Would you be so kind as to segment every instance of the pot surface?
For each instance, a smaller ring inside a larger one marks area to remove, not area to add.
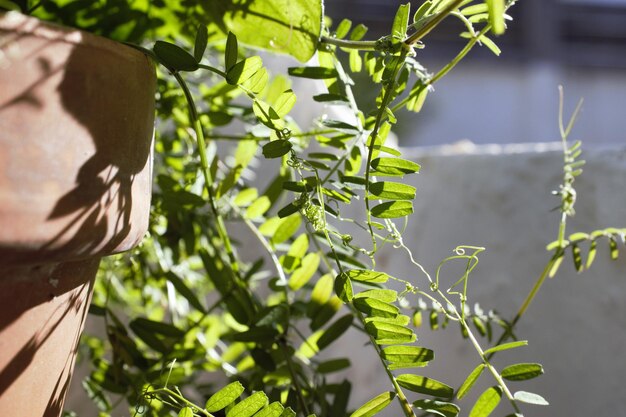
[[[0,18],[0,265],[64,261],[106,255],[130,249],[142,239],[148,224],[151,189],[151,147],[154,123],[154,96],[156,81],[154,64],[142,53],[124,45],[76,30],[58,27],[17,13],[7,13]]]

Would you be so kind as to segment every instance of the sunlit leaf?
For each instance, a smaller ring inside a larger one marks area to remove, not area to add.
[[[226,412],[226,417],[250,417],[262,408],[268,404],[268,399],[265,393],[261,391],[257,391],[245,399],[235,405]]]
[[[227,385],[211,396],[206,403],[205,408],[207,411],[212,413],[221,410],[235,401],[245,391],[243,386],[240,382],[236,381]]]
[[[411,201],[393,201],[379,204],[371,208],[370,211],[371,215],[378,218],[396,218],[408,216],[409,214],[413,213],[413,206]]]
[[[411,374],[404,374],[395,378],[400,386],[408,390],[419,393],[438,397],[451,398],[453,394],[453,388],[439,381],[422,376]]]
[[[507,380],[516,381],[520,381],[534,378],[543,374],[544,373],[543,368],[540,364],[536,363],[520,363],[511,365],[504,368],[501,372],[501,376]]]
[[[286,53],[291,55],[302,62],[308,61],[316,51],[322,28],[322,5],[321,1],[297,0],[280,0],[264,1],[256,0],[243,3],[233,0],[221,0],[216,2],[210,2],[202,8],[211,12],[211,17],[237,35],[240,42],[265,49],[277,53]]]
[[[486,368],[485,364],[481,363],[470,373],[461,386],[458,390],[457,394],[457,398],[460,399],[464,398],[467,393],[469,392],[483,372]]]
[[[383,272],[378,271],[364,270],[358,270],[354,269],[347,272],[349,278],[353,280],[368,283],[384,283],[389,280],[390,276]]]
[[[500,402],[502,395],[502,391],[499,386],[495,386],[489,388],[480,395],[470,412],[468,417],[487,417],[493,412]]]
[[[416,192],[416,188],[412,186],[405,184],[388,181],[374,182],[370,185],[369,190],[371,194],[367,197],[370,199],[379,199],[402,200],[411,200],[415,198]]]
[[[399,158],[377,158],[372,161],[372,166],[376,171],[376,175],[402,176],[419,172],[420,166],[414,162]]]
[[[424,399],[422,400],[418,400],[413,402],[413,406],[428,413],[444,417],[453,417],[457,416],[460,411],[460,409],[457,405],[452,403],[433,400]]]
[[[353,304],[356,309],[368,315],[372,316],[383,317],[387,317],[392,318],[397,316],[399,312],[399,308],[392,304],[387,303],[374,298],[363,297],[361,298],[353,298]]]
[[[302,259],[301,264],[298,268],[294,271],[289,279],[289,285],[290,289],[296,291],[304,286],[316,272],[320,262],[320,256],[316,253],[309,253]]]
[[[393,21],[392,30],[392,36],[398,39],[405,39],[408,25],[410,10],[410,3],[406,3],[399,6]]]
[[[280,417],[284,410],[284,406],[280,402],[276,401],[271,403],[254,415],[254,417]]]
[[[236,63],[230,68],[228,70],[226,74],[226,80],[230,85],[242,84],[255,74],[255,73],[261,69],[263,65],[262,60],[259,56],[252,56]]]
[[[368,417],[373,416],[388,406],[395,397],[395,392],[390,391],[381,394],[375,397],[364,404],[351,414],[350,417]]]
[[[342,301],[347,302],[352,301],[353,297],[353,290],[351,281],[348,274],[344,273],[340,273],[335,279],[334,286],[335,293]]]
[[[374,289],[370,290],[363,291],[354,296],[357,298],[371,298],[379,300],[384,302],[391,303],[396,301],[398,293],[394,290],[384,289]]]

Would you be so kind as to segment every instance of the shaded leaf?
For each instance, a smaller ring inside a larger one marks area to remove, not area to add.
[[[485,356],[490,355],[496,352],[512,349],[528,345],[528,341],[526,340],[520,340],[522,341],[517,341],[501,344],[488,349],[484,351]]]
[[[421,167],[416,163],[405,159],[397,158],[382,157],[372,160],[371,166],[376,171],[376,175],[381,176],[402,176],[406,174],[418,173]]]
[[[549,403],[541,396],[537,394],[529,392],[523,391],[518,391],[514,394],[514,398],[519,401],[530,404],[539,405],[549,405]]]
[[[544,373],[543,367],[537,363],[519,363],[517,364],[511,365],[504,368],[501,373],[501,376],[506,379],[512,381],[519,381],[531,379],[541,375]]]
[[[348,274],[344,273],[340,273],[335,279],[334,284],[334,289],[337,296],[343,301],[347,303],[353,300],[353,290],[351,281]]]
[[[255,73],[261,69],[263,65],[262,60],[259,56],[253,56],[238,62],[229,69],[226,74],[226,80],[228,84],[235,85],[243,83],[252,77]]]
[[[197,30],[194,45],[194,57],[198,63],[201,61],[207,46],[208,40],[208,31],[206,25],[200,25]]]
[[[318,340],[317,343],[318,348],[321,350],[328,346],[346,332],[350,327],[353,321],[353,317],[351,313],[345,315],[340,318],[327,328]]]
[[[162,41],[156,41],[153,50],[159,61],[162,64],[169,69],[175,71],[194,71],[198,69],[198,63],[194,57],[185,50],[174,44]]]
[[[379,199],[402,200],[411,200],[415,198],[416,192],[416,188],[412,186],[400,183],[386,181],[371,183],[369,190],[371,194],[367,197],[370,199]]]
[[[264,145],[262,151],[264,156],[269,159],[281,157],[286,154],[292,149],[293,145],[287,140],[279,139],[270,142]]]
[[[238,44],[236,36],[232,32],[228,31],[225,53],[225,67],[227,72],[237,63],[238,55]]]

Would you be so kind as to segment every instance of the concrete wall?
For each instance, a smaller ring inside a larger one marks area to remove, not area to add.
[[[406,243],[429,272],[459,244],[469,244],[487,247],[470,279],[469,302],[479,302],[484,309],[495,308],[507,319],[513,316],[549,258],[544,245],[556,238],[559,216],[551,211],[560,201],[549,193],[560,184],[562,156],[559,143],[545,144],[475,146],[470,144],[422,149],[404,149],[404,155],[422,164],[422,172],[409,181],[417,188],[416,211],[405,234]],[[529,346],[499,355],[494,361],[499,367],[518,362],[541,362],[547,373],[533,381],[509,384],[514,389],[540,393],[552,404],[548,407],[527,406],[525,415],[538,417],[559,416],[626,416],[626,388],[622,379],[626,369],[626,249],[623,244],[619,261],[610,261],[607,248],[601,245],[598,257],[590,270],[581,274],[575,272],[569,255],[557,276],[547,282],[519,325],[517,336],[529,340]],[[568,222],[568,233],[593,230],[609,226],[626,227],[626,147],[584,150],[585,172],[575,183],[578,194],[577,215]],[[458,386],[478,363],[478,357],[456,328],[434,332],[422,327],[418,332],[419,344],[437,351],[436,360],[422,373]],[[355,386],[354,407],[378,393],[391,387],[370,347],[361,348],[353,339],[344,341],[335,353],[342,352],[356,364],[349,375]],[[401,250],[392,250],[381,256],[379,268],[426,288],[425,281]],[[401,414],[397,408],[390,408],[381,415],[392,417]],[[489,375],[481,377],[485,387],[494,384]],[[467,415],[472,404],[465,402],[461,415]],[[502,407],[495,415],[507,415],[510,409]],[[481,391],[477,388],[468,400],[473,402]]]

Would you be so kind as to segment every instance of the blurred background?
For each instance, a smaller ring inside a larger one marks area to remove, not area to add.
[[[572,110],[579,98],[584,97],[585,105],[575,131],[587,146],[626,144],[626,0],[520,0],[510,11],[513,20],[503,37],[493,38],[503,51],[498,58],[486,48],[475,48],[456,69],[435,85],[436,94],[428,95],[427,104],[419,115],[406,115],[400,122],[399,140],[402,145],[437,145],[468,139],[475,143],[518,143],[558,141],[557,119],[558,99],[557,85],[565,86],[566,108]],[[326,4],[326,14],[334,18],[336,24],[346,15],[355,23],[363,23],[369,28],[368,39],[388,34],[397,6],[407,1],[373,0],[328,0]],[[464,28],[459,20],[451,18],[444,21],[439,30],[430,34],[424,49],[418,51],[417,59],[433,73],[447,63],[465,45],[458,35]],[[416,10],[422,1],[412,1],[412,11]]]

